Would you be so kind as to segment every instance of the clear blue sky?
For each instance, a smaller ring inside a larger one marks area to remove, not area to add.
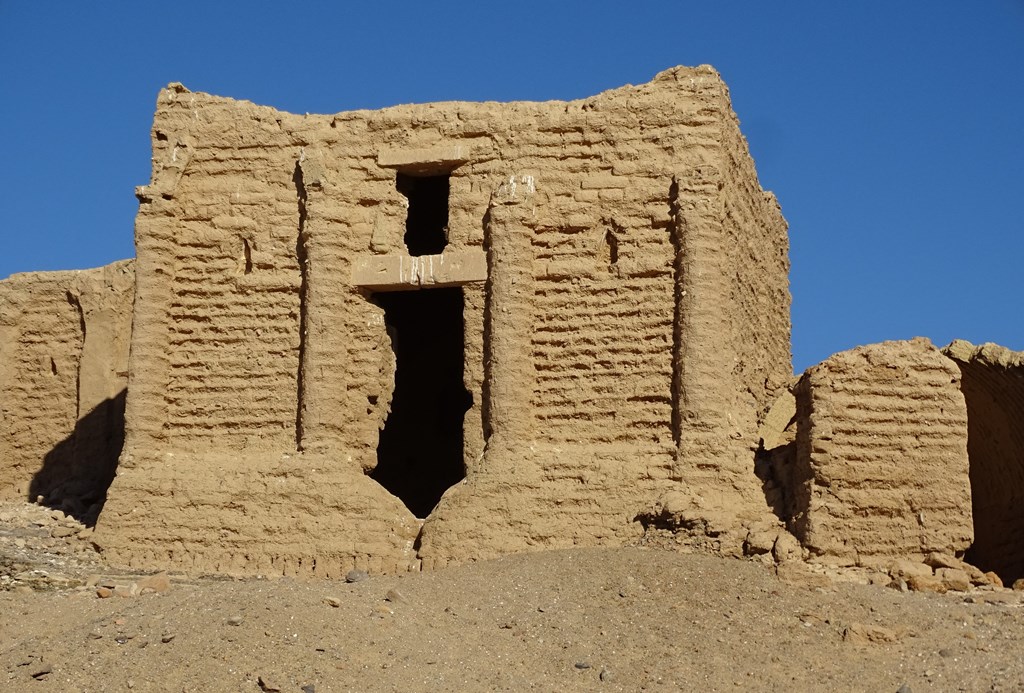
[[[724,75],[765,187],[776,192],[791,228],[794,364],[799,371],[837,351],[863,343],[923,335],[942,345],[956,336],[1024,349],[1024,322],[1020,305],[1024,280],[1024,0],[875,0],[835,3],[818,0],[689,2],[682,0],[502,2],[214,2],[37,2],[0,0],[0,131],[5,136],[0,165],[0,277],[19,271],[97,266],[133,254],[134,186],[149,182],[149,132],[157,90],[168,82],[298,112],[326,112],[437,100],[572,99],[648,79],[668,66],[711,63]]]

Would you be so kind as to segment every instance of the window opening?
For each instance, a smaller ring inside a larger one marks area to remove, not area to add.
[[[440,254],[447,245],[449,214],[450,175],[428,176],[415,176],[398,172],[396,183],[397,190],[408,199],[408,211],[404,241],[410,255],[416,256]]]
[[[396,375],[389,416],[380,434],[377,451],[378,463],[371,476],[390,492],[400,498],[417,517],[424,518],[431,512],[446,490],[466,476],[463,455],[463,421],[473,399],[463,384],[464,357],[463,296],[461,287],[380,293],[374,295],[374,302],[382,308],[396,358]]]

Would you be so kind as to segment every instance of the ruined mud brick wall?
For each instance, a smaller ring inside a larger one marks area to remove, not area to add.
[[[16,274],[0,282],[0,498],[42,499],[46,502],[88,521],[94,520],[113,475],[123,438],[123,416],[134,283],[133,262],[125,261],[91,270]]]
[[[968,477],[967,412],[957,367],[925,339],[876,344],[837,354],[804,373],[795,390],[797,407],[796,462],[792,478],[790,528],[812,555],[845,562],[869,562],[875,557],[923,557],[933,551],[950,553],[963,552],[972,542],[971,485]]]
[[[968,444],[975,539],[966,557],[982,569],[996,571],[1007,585],[1024,576],[1024,432],[1024,353],[1011,351],[993,344],[977,346],[958,339],[942,351],[960,367],[962,390],[966,400],[968,415]]]
[[[539,548],[622,543],[637,538],[667,492],[698,488],[741,521],[766,514],[764,498],[750,469],[758,413],[790,374],[787,228],[773,196],[761,190],[723,82],[711,68],[671,69],[648,83],[573,102],[428,104],[323,116],[298,116],[171,86],[160,93],[153,131],[154,169],[151,184],[139,190],[138,281],[125,452],[96,536],[110,560],[142,567],[174,566],[233,572],[337,575],[355,566],[391,572]],[[388,297],[445,287],[461,291],[462,379],[468,402],[462,430],[465,479],[448,490],[424,523],[374,478],[380,431],[395,403],[396,356],[406,335],[389,334]],[[411,252],[406,224],[413,198],[401,188],[424,177],[447,181],[447,212],[444,248]]]

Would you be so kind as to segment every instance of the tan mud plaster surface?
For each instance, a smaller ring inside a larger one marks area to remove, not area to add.
[[[340,576],[354,566],[387,573],[544,548],[632,543],[684,504],[698,544],[719,552],[738,553],[750,526],[777,523],[751,470],[759,413],[790,374],[787,230],[773,196],[761,190],[723,82],[710,67],[669,69],[647,85],[622,87],[579,102],[430,104],[323,116],[298,116],[172,86],[160,92],[153,130],[154,168],[151,184],[139,190],[137,278],[125,450],[95,537],[108,559],[117,564],[243,573]],[[411,343],[438,360],[456,355],[453,380],[402,382],[402,360]],[[463,447],[439,461],[434,442],[419,442],[418,420],[435,415],[454,418]],[[381,427],[405,415],[410,427],[398,433],[394,459],[377,464]],[[439,495],[453,469],[458,482],[440,499],[402,486],[401,478],[419,477]],[[437,308],[420,309],[424,295],[437,297]]]
[[[873,344],[837,354],[805,372],[796,388],[796,461],[790,480],[790,524],[794,533],[813,555],[850,563],[888,562],[893,557],[920,559],[932,552],[962,553],[973,541],[967,437],[967,408],[960,387],[960,374],[955,364],[923,337],[909,341]]]
[[[124,261],[93,270],[17,274],[0,282],[0,499],[38,499],[64,510],[91,524],[96,518],[116,467],[124,432],[123,416],[134,288],[133,262]]]

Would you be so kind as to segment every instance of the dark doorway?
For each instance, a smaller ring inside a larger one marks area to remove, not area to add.
[[[408,199],[408,211],[404,241],[411,256],[440,254],[447,245],[447,229],[449,221],[449,204],[450,178],[448,174],[437,176],[415,176],[398,172],[396,183],[397,190]]]
[[[473,400],[463,384],[464,343],[462,289],[456,288],[381,293],[374,295],[374,302],[384,309],[386,323],[396,357],[397,366],[390,413],[379,438],[377,466],[371,476],[404,503],[420,519],[430,513],[446,490],[465,476],[463,453],[463,419]]]

